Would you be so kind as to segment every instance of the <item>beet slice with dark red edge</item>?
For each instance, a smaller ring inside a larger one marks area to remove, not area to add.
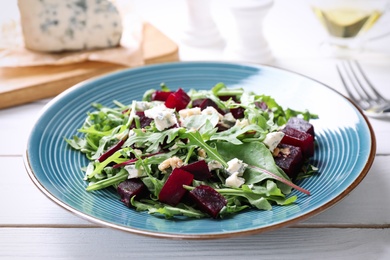
[[[116,143],[116,144],[109,148],[106,152],[101,155],[98,159],[99,162],[103,162],[105,160],[110,156],[114,154],[114,153],[120,149],[126,140],[128,138],[124,138],[120,140]]]
[[[177,112],[178,111],[181,110],[187,107],[187,106],[191,100],[191,99],[187,94],[182,88],[180,88],[175,92],[170,94],[165,101],[165,106],[172,109],[175,108]]]
[[[204,161],[206,160],[200,160],[180,167],[180,169],[184,170],[194,175],[194,179],[202,181],[203,180],[205,180],[211,178],[212,176],[211,171],[210,173],[207,163]]]
[[[216,218],[223,207],[226,206],[227,202],[226,198],[224,197],[214,189],[212,187],[205,185],[199,185],[189,192],[189,195],[191,199],[192,199],[202,212],[204,212],[210,215],[211,217]]]
[[[140,125],[141,128],[145,128],[145,127],[150,125],[150,123],[154,120],[151,118],[146,117],[143,111],[137,111],[136,114],[139,117]],[[135,120],[134,119],[131,125],[130,124],[130,129],[135,128],[136,126],[135,124]]]
[[[170,175],[161,190],[158,197],[161,202],[168,204],[172,206],[176,206],[181,200],[187,191],[187,190],[183,188],[183,185],[191,185],[194,177],[192,174],[180,168],[175,168]]]
[[[290,145],[286,144],[279,144],[277,147],[278,154],[274,157],[276,165],[278,165],[291,179],[295,179],[298,173],[300,172],[304,162],[304,159],[302,155],[302,151],[300,147]]]
[[[151,96],[151,100],[154,101],[166,101],[166,100],[170,94],[175,93],[171,91],[166,91],[158,90],[154,92],[153,92]]]
[[[245,109],[241,107],[236,107],[238,108],[231,108],[230,111],[235,119],[239,119],[244,118],[245,114],[244,115]]]
[[[314,128],[312,124],[305,120],[301,118],[295,117],[293,117],[289,119],[286,125],[286,127],[290,127],[312,135],[314,137],[315,135]]]
[[[281,131],[285,134],[283,138],[280,143],[285,144],[287,144],[300,147],[302,149],[302,153],[305,158],[306,158],[310,157],[314,155],[314,137],[311,135],[307,133],[293,128],[287,127],[286,127]]]
[[[232,95],[228,95],[222,96],[222,95],[217,97],[219,98],[219,99],[223,101],[229,101],[227,100],[231,99],[236,102],[238,102],[238,100],[236,96]]]
[[[192,107],[200,107],[200,106],[205,99],[196,99],[192,101]]]
[[[210,106],[216,109],[220,114],[224,115],[226,113],[221,109],[220,109],[216,103],[212,100],[207,98],[203,99],[197,99],[192,101],[192,107],[198,107],[202,110],[203,110],[209,106]]]
[[[210,106],[216,109],[220,114],[224,115],[226,113],[221,109],[220,109],[216,103],[212,100],[207,98],[206,100],[205,98],[199,106],[201,109],[202,110],[203,110]]]
[[[262,110],[264,110],[264,111],[269,109],[267,104],[263,101],[259,102],[255,102],[256,107]]]
[[[136,178],[132,179],[128,179],[120,183],[117,188],[117,191],[121,198],[121,200],[126,206],[130,207],[131,205],[130,201],[133,196],[137,196],[137,198],[141,198],[145,197],[148,193],[148,190],[144,183],[139,179]]]

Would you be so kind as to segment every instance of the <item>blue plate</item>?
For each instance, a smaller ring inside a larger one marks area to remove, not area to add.
[[[106,226],[138,234],[170,238],[200,239],[221,238],[257,233],[272,230],[292,224],[317,214],[338,202],[357,186],[366,175],[373,162],[376,148],[374,133],[368,121],[361,111],[347,99],[330,88],[307,77],[272,67],[240,64],[207,62],[181,62],[158,65],[154,65],[126,70],[84,82],[74,86],[55,98],[44,108],[29,137],[25,159],[26,168],[30,177],[38,188],[51,199],[68,210],[90,221]],[[294,191],[298,197],[297,204],[289,206],[275,206],[272,211],[250,210],[222,220],[205,219],[187,220],[179,219],[169,220],[133,210],[124,206],[113,189],[90,192],[85,191],[86,184],[83,180],[84,173],[79,169],[88,164],[84,155],[69,148],[64,139],[72,137],[81,126],[88,111],[92,111],[91,103],[98,102],[108,106],[114,106],[112,101],[117,100],[128,105],[134,100],[140,100],[145,90],[152,88],[158,89],[161,82],[165,82],[172,90],[181,87],[185,89],[209,89],[219,82],[223,82],[229,87],[239,87],[273,96],[284,107],[299,110],[307,109],[319,115],[320,119],[311,121],[315,126],[317,144],[313,163],[319,167],[320,174],[297,183],[303,188],[312,192],[310,196]]]

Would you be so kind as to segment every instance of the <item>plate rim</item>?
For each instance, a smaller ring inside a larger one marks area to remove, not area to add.
[[[238,62],[204,61],[181,61],[175,62],[147,65],[139,67],[125,69],[90,78],[75,84],[58,95],[51,100],[41,109],[34,122],[28,137],[23,159],[25,169],[29,177],[34,184],[44,195],[63,208],[75,215],[103,227],[107,227],[129,233],[157,238],[196,240],[220,239],[242,236],[247,236],[267,232],[289,226],[303,221],[321,213],[335,205],[343,199],[353,190],[358,186],[368,173],[375,159],[376,151],[376,139],[374,131],[368,118],[360,108],[347,97],[324,83],[301,73],[271,65],[257,64]],[[365,125],[367,126],[371,144],[367,160],[362,169],[355,180],[348,185],[343,191],[331,200],[319,207],[313,209],[305,214],[296,217],[282,222],[262,227],[248,229],[228,232],[195,234],[185,234],[150,231],[122,225],[99,219],[95,217],[82,212],[63,202],[53,194],[39,181],[30,164],[28,149],[32,135],[33,129],[36,127],[37,123],[45,113],[48,110],[61,99],[77,89],[100,79],[128,73],[128,71],[135,71],[184,64],[190,65],[193,64],[204,64],[242,66],[254,68],[269,68],[284,72],[291,73],[315,82],[332,91],[344,99],[357,110],[364,120]]]

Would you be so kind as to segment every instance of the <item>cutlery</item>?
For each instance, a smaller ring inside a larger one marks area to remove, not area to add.
[[[355,60],[341,60],[337,65],[337,70],[344,86],[351,100],[363,110],[367,116],[378,118],[385,118],[390,117],[390,101],[381,95],[376,89],[367,77],[359,63]]]

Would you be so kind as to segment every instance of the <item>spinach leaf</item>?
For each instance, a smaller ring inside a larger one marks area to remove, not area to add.
[[[249,167],[245,170],[244,175],[246,185],[259,183],[266,179],[276,179],[272,175],[268,174],[260,169],[263,169],[274,174],[275,175],[287,180],[290,181],[289,177],[276,165],[273,157],[271,153],[267,147],[261,142],[255,142],[245,143],[239,145],[235,145],[231,143],[225,142],[216,142],[217,149],[221,156],[227,161],[228,161],[234,158],[237,158],[241,160],[251,166],[256,166],[254,167]],[[288,193],[291,191],[291,187],[281,184],[279,186],[283,192]]]

